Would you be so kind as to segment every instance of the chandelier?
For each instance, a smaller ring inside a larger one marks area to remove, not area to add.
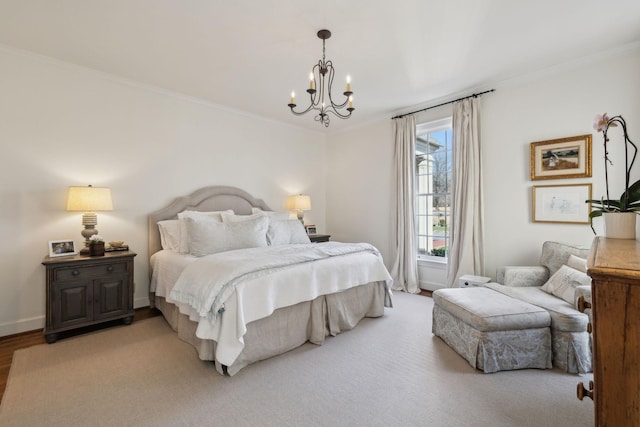
[[[331,33],[329,30],[324,29],[317,32],[318,38],[322,39],[322,58],[313,68],[309,76],[309,87],[306,91],[310,96],[310,105],[303,111],[295,111],[295,92],[291,92],[291,99],[288,105],[294,115],[302,115],[312,110],[318,111],[315,120],[323,124],[328,128],[330,121],[328,112],[342,119],[348,119],[355,108],[353,108],[353,93],[351,90],[350,77],[347,76],[346,90],[343,93],[345,100],[340,104],[334,102],[332,98],[332,86],[335,72],[333,67],[332,60],[325,60],[325,40],[331,37]],[[339,111],[347,107],[345,111]]]

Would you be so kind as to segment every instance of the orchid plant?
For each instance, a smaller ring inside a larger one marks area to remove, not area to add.
[[[591,221],[596,217],[602,216],[603,212],[633,212],[638,213],[640,210],[640,180],[630,184],[630,179],[631,171],[637,155],[637,146],[629,139],[625,120],[620,114],[610,118],[605,112],[604,114],[595,116],[595,121],[593,126],[596,131],[603,133],[604,147],[606,199],[602,198],[598,200],[586,200],[587,203],[591,203],[592,207],[592,212],[588,215]],[[622,126],[625,145],[625,189],[619,199],[611,199],[609,192],[608,168],[609,164],[613,165],[609,157],[608,145],[609,141],[608,132],[610,128]],[[595,232],[592,222],[591,227],[595,234]]]

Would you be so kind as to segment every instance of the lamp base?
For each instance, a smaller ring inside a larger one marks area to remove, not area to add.
[[[80,252],[81,255],[89,255],[90,249],[89,250],[90,241],[90,237],[99,233],[99,232],[95,227],[97,224],[97,215],[92,212],[87,212],[83,214],[82,221],[84,228],[81,232],[81,234],[85,239],[85,246]]]

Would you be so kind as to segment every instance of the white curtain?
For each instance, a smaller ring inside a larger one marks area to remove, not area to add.
[[[416,130],[415,117],[411,115],[393,120],[393,131],[395,140],[394,163],[394,183],[396,212],[394,216],[393,227],[394,236],[393,249],[394,262],[390,273],[394,280],[393,289],[414,293],[420,292],[418,280],[414,210],[415,200],[414,190],[415,170],[415,146]]]
[[[479,100],[475,96],[455,103],[453,109],[453,151],[454,167],[452,213],[454,230],[452,234],[448,257],[448,286],[455,286],[456,280],[463,274],[483,275],[484,271],[483,243],[483,202],[479,113]]]

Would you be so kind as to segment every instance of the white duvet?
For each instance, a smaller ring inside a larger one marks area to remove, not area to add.
[[[180,266],[170,268],[162,264],[169,258],[176,258],[176,255],[157,256],[153,263],[152,289],[179,307],[180,311],[199,323],[195,335],[202,339],[212,339],[216,341],[216,361],[230,367],[244,348],[243,338],[248,323],[269,316],[276,309],[312,300],[318,296],[342,291],[349,288],[372,282],[385,281],[389,290],[392,280],[376,248],[368,244],[352,244],[329,242],[321,244],[306,244],[275,246],[237,250],[210,255],[200,258],[179,256],[170,264]],[[177,277],[175,284],[171,284],[171,277]],[[164,280],[158,280],[159,276],[164,276]]]

